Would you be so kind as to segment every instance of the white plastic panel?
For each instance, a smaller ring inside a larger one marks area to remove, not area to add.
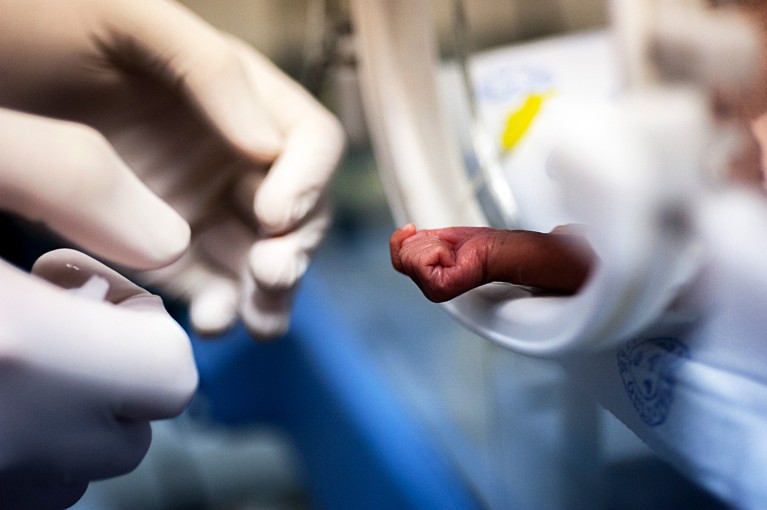
[[[474,225],[484,224],[485,220],[476,203],[473,190],[467,181],[453,128],[447,121],[440,104],[437,85],[438,53],[429,2],[401,0],[385,1],[363,1],[353,2],[364,104],[376,156],[395,218],[399,223],[414,222],[421,228],[436,228],[458,223]]]

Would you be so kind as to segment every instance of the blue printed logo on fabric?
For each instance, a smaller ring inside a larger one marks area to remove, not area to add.
[[[625,387],[633,404],[644,423],[652,427],[664,424],[671,409],[675,384],[675,375],[681,359],[688,358],[688,348],[677,340],[669,337],[656,338],[630,341],[619,350],[617,356],[618,367]]]

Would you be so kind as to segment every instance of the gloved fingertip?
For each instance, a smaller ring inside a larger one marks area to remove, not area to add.
[[[239,307],[239,315],[243,323],[253,338],[257,340],[268,340],[277,338],[286,334],[289,330],[294,289],[268,291],[258,285],[247,272],[243,277],[243,285],[244,291]]]
[[[132,200],[133,204],[126,207],[127,211],[115,206],[115,217],[103,222],[109,230],[106,241],[101,241],[102,248],[90,247],[111,260],[135,269],[156,269],[167,265],[177,260],[187,249],[191,240],[191,227],[178,213],[167,204],[153,196],[148,196],[140,189],[138,194],[121,198],[122,204]],[[128,194],[127,190],[122,193]]]
[[[297,253],[294,245],[282,239],[267,239],[254,244],[249,253],[248,260],[251,273],[256,282],[261,288],[272,291],[279,290],[287,290],[293,288],[306,271],[309,264],[309,258],[302,252]]]
[[[69,291],[73,295],[99,301],[105,299],[114,304],[124,305],[128,302],[135,303],[138,299],[147,304],[147,299],[151,300],[149,305],[156,308],[162,309],[162,304],[157,297],[140,287],[124,276],[111,268],[83,253],[72,249],[59,249],[46,253],[36,260],[31,271],[31,273]]]
[[[159,221],[151,236],[151,243],[152,248],[148,254],[150,258],[149,263],[154,267],[158,267],[163,266],[175,261],[183,254],[190,244],[191,238],[191,227],[183,218],[174,211],[172,215],[166,216],[165,221]]]
[[[213,285],[195,297],[192,301],[190,307],[190,320],[195,331],[204,336],[213,336],[221,334],[232,327],[237,317],[237,291],[229,285]]]
[[[259,223],[267,234],[277,234],[287,231],[307,216],[317,205],[320,195],[320,191],[316,189],[310,189],[303,192],[300,196],[292,197],[273,189],[273,186],[264,185],[260,188],[256,196],[254,210]]]
[[[273,340],[283,336],[288,332],[290,324],[290,310],[270,310],[258,309],[245,302],[240,309],[240,316],[243,323],[250,334],[254,339],[264,341]]]

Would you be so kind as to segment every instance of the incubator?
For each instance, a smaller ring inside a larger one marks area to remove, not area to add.
[[[359,53],[363,100],[374,149],[393,214],[400,225],[411,221],[421,228],[478,225],[546,231],[563,224],[582,223],[600,260],[584,288],[572,297],[542,295],[534,289],[495,283],[478,288],[443,305],[461,325],[511,350],[530,356],[554,359],[565,368],[569,378],[556,384],[582,387],[667,461],[735,507],[760,508],[767,502],[767,488],[763,480],[767,459],[767,380],[763,367],[767,354],[762,311],[767,295],[767,265],[760,256],[767,241],[767,209],[760,195],[726,183],[727,166],[744,134],[712,115],[714,92],[745,87],[756,80],[760,45],[756,32],[729,16],[717,16],[697,2],[618,0],[611,3],[609,28],[560,36],[476,53],[467,44],[461,2],[455,2],[457,58],[445,63],[439,58],[429,2],[406,0],[352,1]],[[574,423],[588,421],[588,411],[574,412]]]

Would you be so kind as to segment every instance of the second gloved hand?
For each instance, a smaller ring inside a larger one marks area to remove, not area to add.
[[[218,31],[176,3],[164,0],[78,0],[63,2],[0,0],[0,4],[9,14],[0,39],[0,93],[0,106],[81,122],[99,130],[131,169],[155,192],[182,215],[192,227],[192,245],[184,256],[169,267],[140,275],[141,281],[191,303],[192,323],[202,333],[215,334],[227,329],[239,315],[255,336],[266,338],[280,335],[287,329],[294,289],[329,224],[329,210],[323,197],[343,151],[344,137],[338,121],[298,85],[245,43]]]
[[[188,337],[166,312],[161,300],[81,252],[60,250],[41,256],[32,271],[42,278],[32,277],[0,261],[0,410],[0,438],[0,500],[4,509],[41,509],[64,508],[78,500],[91,481],[127,473],[136,467],[148,450],[151,439],[150,420],[170,418],[183,411],[195,391],[197,376]]]

